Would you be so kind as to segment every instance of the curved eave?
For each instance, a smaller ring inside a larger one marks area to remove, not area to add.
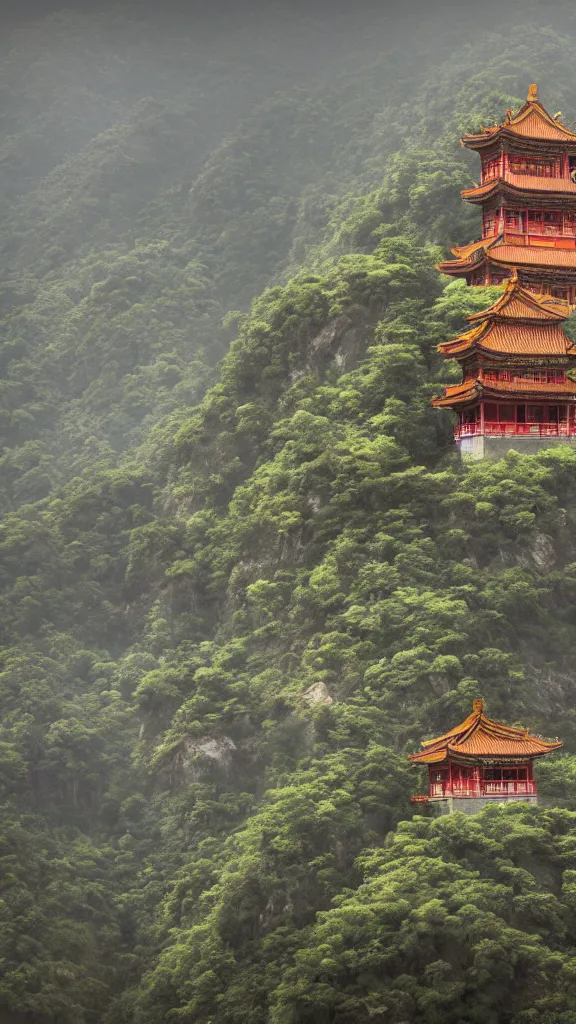
[[[481,204],[499,196],[509,197],[529,202],[531,198],[538,200],[543,200],[554,205],[562,206],[571,200],[576,204],[576,184],[571,188],[563,189],[541,188],[530,185],[518,185],[504,179],[495,179],[485,184],[469,189],[462,190],[461,195],[463,199],[473,204]]]
[[[443,261],[437,264],[436,268],[439,272],[447,274],[465,274],[481,267],[485,264],[488,252],[496,245],[502,242],[503,238],[502,234],[496,234],[465,246],[455,247],[451,250],[457,258],[453,260]]]
[[[541,272],[552,269],[557,272],[565,272],[573,275],[576,270],[576,250],[557,248],[553,245],[531,246],[513,245],[509,243],[504,243],[490,249],[489,254],[490,261],[498,266],[509,268],[518,268],[534,270]]]
[[[451,408],[467,405],[475,402],[482,396],[482,389],[479,385],[479,382],[473,382],[467,387],[462,386],[457,394],[451,389],[445,389],[450,392],[442,396],[438,396],[433,398],[431,403],[434,408]]]
[[[566,127],[560,120],[560,114],[554,117],[549,114],[539,99],[537,84],[531,83],[526,101],[515,114],[510,110],[506,111],[507,117],[503,122],[490,128],[482,127],[479,133],[467,133],[461,140],[462,144],[471,148],[481,148],[503,139],[509,139],[516,143],[528,142],[534,144],[576,146],[576,134]]]
[[[500,349],[487,345],[483,345],[481,341],[464,340],[438,344],[438,351],[446,358],[463,358],[472,353],[477,353],[503,360],[516,356],[520,358],[550,359],[561,360],[567,357],[576,358],[576,348],[573,346],[564,352],[551,353],[547,351],[531,350],[512,352],[508,349]]]
[[[485,759],[491,762],[498,759],[513,761],[520,759],[533,759],[544,756],[563,747],[563,743],[559,741],[552,743],[541,742],[536,748],[530,745],[523,749],[513,751],[504,747],[493,751],[470,750],[457,746],[446,746],[440,749],[428,752],[424,751],[410,755],[410,762],[417,764],[438,764],[452,760],[469,760],[473,762]]]
[[[422,743],[422,750],[409,756],[411,761],[432,763],[444,760],[451,755],[478,757],[533,757],[548,753],[563,746],[560,740],[550,741],[531,735],[529,729],[512,726],[490,719],[484,713],[484,705],[481,699],[473,701],[473,711],[463,722],[437,737]]]
[[[576,137],[570,133],[565,137],[547,138],[526,135],[516,132],[508,127],[502,126],[494,130],[488,130],[484,133],[464,135],[461,139],[461,145],[465,148],[476,151],[482,150],[504,142],[529,150],[534,148],[549,151],[555,148],[560,152],[567,147],[571,150],[576,151]]]
[[[513,319],[487,317],[483,322],[454,339],[439,344],[438,351],[449,358],[478,348],[489,354],[506,357],[526,357],[547,359],[551,358],[564,360],[573,358],[576,353],[575,347],[557,320],[545,322],[525,321]]]
[[[576,383],[571,388],[564,385],[543,385],[537,384],[533,387],[529,386],[528,382],[519,383],[513,382],[489,382],[477,379],[461,385],[447,387],[443,396],[438,396],[432,399],[432,406],[439,408],[455,408],[469,404],[482,399],[496,401],[516,400],[529,402],[536,400],[557,402],[562,401],[569,402],[576,401]]]
[[[516,245],[506,242],[500,236],[493,240],[486,240],[486,244],[475,249],[474,254],[481,251],[482,255],[474,260],[469,258],[443,261],[435,266],[438,271],[448,275],[463,275],[483,267],[487,261],[497,266],[508,269],[512,268],[540,272],[552,269],[557,273],[573,275],[576,270],[576,249],[564,249],[551,244],[537,246],[523,245]]]
[[[547,295],[537,295],[520,287],[517,276],[506,283],[503,296],[487,309],[466,316],[468,322],[474,324],[488,320],[493,324],[521,323],[531,327],[557,325],[566,321],[576,309],[568,300],[557,299]]]
[[[470,259],[475,253],[489,248],[503,239],[502,233],[494,233],[493,235],[483,237],[475,241],[463,246],[454,246],[451,250],[454,256],[461,260],[465,260]]]
[[[453,260],[445,261],[436,265],[435,269],[441,273],[449,275],[470,273],[473,270],[481,268],[486,263],[486,253],[480,259],[472,260]]]

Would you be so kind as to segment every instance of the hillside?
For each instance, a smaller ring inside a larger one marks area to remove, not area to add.
[[[10,1024],[408,1024],[575,1024],[576,726],[573,668],[576,651],[576,455],[567,449],[462,467],[453,456],[450,416],[431,409],[430,397],[458,372],[440,361],[435,348],[499,292],[445,283],[433,268],[446,246],[471,239],[478,225],[457,195],[477,170],[458,142],[461,133],[520,103],[533,79],[570,122],[576,120],[576,30],[570,6],[558,3],[551,14],[529,4],[519,40],[511,39],[517,4],[494,30],[432,19],[413,31],[339,12],[331,30],[312,10],[303,17],[277,7],[256,31],[240,19],[216,36],[207,19],[192,36],[128,8],[109,16],[64,12],[18,27],[0,59],[0,91],[6,97],[1,162],[2,452],[0,716],[1,855],[0,1014]],[[471,821],[416,816],[409,798],[421,783],[407,756],[426,737],[461,719],[480,695],[493,716],[564,740],[566,750],[540,767],[541,807],[490,808]]]

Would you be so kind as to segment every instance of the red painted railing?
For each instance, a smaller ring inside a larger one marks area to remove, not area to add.
[[[532,781],[482,781],[475,783],[470,780],[461,785],[454,783],[450,786],[446,786],[442,783],[430,783],[430,797],[475,797],[500,795],[504,796],[511,795],[536,795],[536,783]]]
[[[457,440],[463,437],[482,435],[528,436],[538,436],[542,437],[555,436],[576,436],[576,426],[563,423],[524,423],[502,422],[485,422],[483,426],[479,423],[463,424],[455,427],[454,434]]]

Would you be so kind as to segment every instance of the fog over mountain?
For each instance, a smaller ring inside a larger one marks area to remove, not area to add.
[[[576,454],[569,448],[469,465],[456,460],[450,413],[431,408],[430,399],[459,374],[436,350],[501,292],[449,282],[433,268],[452,246],[479,236],[479,216],[459,195],[478,175],[477,158],[460,147],[459,136],[520,107],[533,81],[549,110],[576,125],[576,13],[572,2],[349,4],[342,2],[88,3],[3,3],[0,51],[0,474],[0,1021],[24,1024],[576,1024],[574,889],[576,866]],[[492,806],[478,816],[437,819],[409,801],[422,780],[407,758],[422,741],[461,721],[481,696],[491,716],[566,744],[538,768],[539,805]]]

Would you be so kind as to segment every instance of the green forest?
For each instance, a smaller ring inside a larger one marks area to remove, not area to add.
[[[479,215],[459,199],[479,171],[459,136],[520,107],[533,81],[549,109],[576,124],[576,14],[571,1],[514,0],[504,11],[488,1],[467,18],[433,14],[391,25],[381,4],[362,15],[335,4],[329,18],[305,4],[189,24],[137,7],[57,12],[13,24],[0,43],[0,394],[0,1021],[18,1024],[576,1024],[576,454],[569,447],[470,464],[455,457],[451,413],[431,409],[430,398],[460,374],[436,349],[501,292],[447,281],[434,268],[450,247],[478,236]],[[408,759],[422,741],[461,721],[479,696],[493,717],[565,743],[538,767],[539,807],[521,803],[439,818],[409,800],[425,780]]]

